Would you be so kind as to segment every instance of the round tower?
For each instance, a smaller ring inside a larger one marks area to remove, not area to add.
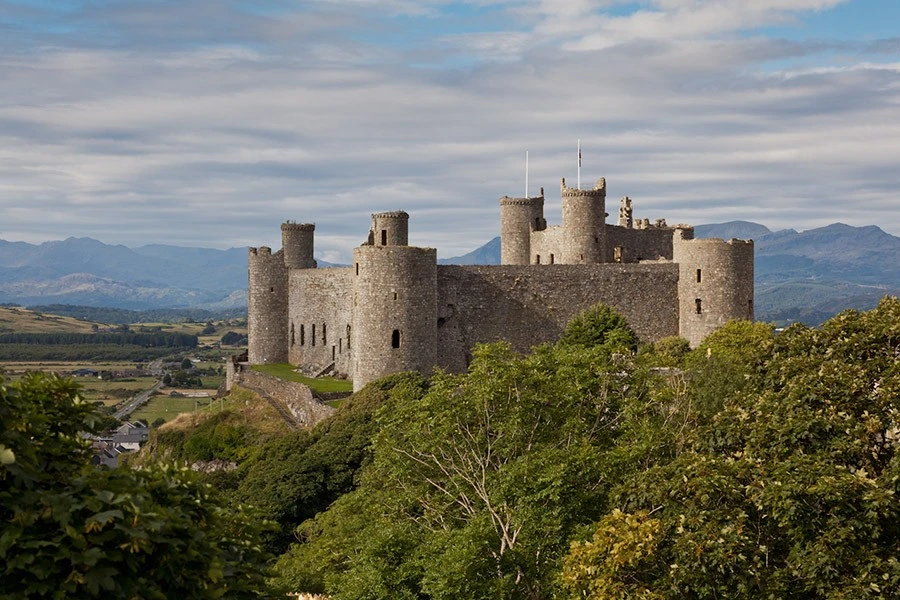
[[[544,197],[542,189],[540,196],[515,198],[504,196],[499,200],[501,217],[501,265],[530,265],[531,243],[531,232],[545,229],[546,225],[543,215]]]
[[[727,242],[717,238],[691,239],[694,231],[678,228],[673,234],[673,261],[679,264],[678,294],[679,298],[679,334],[695,347],[709,334],[732,319],[754,319],[754,246],[753,241],[732,239]]]
[[[314,247],[314,237],[315,225],[311,223],[297,223],[290,221],[281,224],[282,242],[285,266],[290,269],[316,268],[317,264],[313,257]]]
[[[259,364],[287,362],[287,304],[287,271],[281,251],[273,255],[269,247],[249,248],[248,259],[248,363]]]
[[[372,214],[372,219],[373,245],[378,246],[408,246],[408,226],[409,214],[403,211],[393,211]]]
[[[436,249],[385,245],[364,245],[354,249],[353,286],[353,386],[356,391],[369,382],[391,373],[412,370],[429,373],[436,363],[437,325],[436,302]]]
[[[567,188],[564,177],[561,182],[562,222],[565,239],[560,262],[567,264],[593,264],[605,262],[605,213],[606,186],[604,178],[599,179],[593,189],[586,190]]]

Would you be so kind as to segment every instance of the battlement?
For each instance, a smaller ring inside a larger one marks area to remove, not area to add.
[[[283,232],[288,231],[302,231],[307,232],[315,230],[315,223],[299,223],[292,221],[287,221],[281,224],[281,229]]]
[[[272,255],[271,248],[266,246],[262,246],[258,248],[254,247],[248,247],[248,252],[249,256],[259,256],[264,257]]]
[[[499,199],[500,207],[509,206],[534,206],[538,205],[543,206],[544,198],[543,192],[540,196],[530,197],[512,197],[505,196]]]
[[[390,211],[375,213],[371,214],[373,219],[401,219],[408,220],[410,215],[406,212],[401,210],[402,211]]]
[[[606,183],[605,178],[601,177],[597,182],[593,189],[583,189],[571,188],[567,186],[565,178],[561,178],[561,195],[563,198],[572,197],[585,197],[606,198]]]

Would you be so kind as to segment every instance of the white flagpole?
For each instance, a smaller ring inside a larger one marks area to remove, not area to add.
[[[528,198],[528,179],[529,159],[528,150],[526,150],[525,163],[525,198]]]
[[[581,146],[580,139],[578,139],[578,158],[577,181],[577,189],[581,190],[581,165],[582,161],[581,152]]]

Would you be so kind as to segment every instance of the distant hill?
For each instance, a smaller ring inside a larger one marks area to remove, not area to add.
[[[246,307],[247,256],[245,247],[222,250],[155,245],[132,248],[108,245],[90,238],[73,238],[36,245],[0,240],[0,303],[11,302],[28,306],[61,304],[141,310],[186,308],[219,311]],[[756,318],[781,324],[799,320],[814,325],[845,308],[870,309],[885,294],[900,295],[900,239],[875,226],[855,227],[839,223],[802,232],[791,230],[773,231],[757,223],[742,221],[695,226],[695,236],[751,239],[755,240]],[[488,265],[500,263],[500,237],[496,237],[466,255],[439,260],[439,264]],[[319,260],[319,267],[338,266]]]

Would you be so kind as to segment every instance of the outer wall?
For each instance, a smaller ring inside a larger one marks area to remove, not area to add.
[[[606,225],[606,260],[614,263],[616,255],[616,247],[622,248],[622,262],[637,262],[643,260],[672,259],[672,249],[674,228],[629,229],[625,227]]]
[[[680,240],[676,234],[673,253],[680,270],[679,301],[680,305],[680,335],[696,346],[709,334],[729,321],[735,319],[753,319],[753,284],[754,268],[753,263],[754,249],[752,241],[732,240],[728,242],[713,238],[708,239]]]
[[[662,264],[557,265],[538,267],[502,266],[439,266],[437,271],[438,295],[437,363],[442,367],[456,372],[466,370],[472,346],[477,343],[507,340],[521,353],[540,343],[557,340],[568,321],[576,314],[600,302],[613,306],[619,310],[642,340],[651,341],[678,334],[678,265]]]
[[[351,305],[352,289],[351,268],[293,269],[289,274],[290,303],[288,317],[288,342],[289,362],[313,371],[324,368],[334,360],[336,373],[349,374],[352,368],[351,318]]]
[[[248,259],[248,330],[249,336],[248,359],[251,364],[279,363],[287,361],[286,333],[287,329],[287,273],[283,261],[283,253],[279,251],[273,255],[269,247],[249,248]]]
[[[353,293],[353,346],[354,366],[353,375],[354,389],[359,389],[368,382],[390,373],[408,370],[418,370],[426,374],[432,371],[436,358],[436,250],[428,248],[393,246],[362,246],[355,249],[351,276]]]

